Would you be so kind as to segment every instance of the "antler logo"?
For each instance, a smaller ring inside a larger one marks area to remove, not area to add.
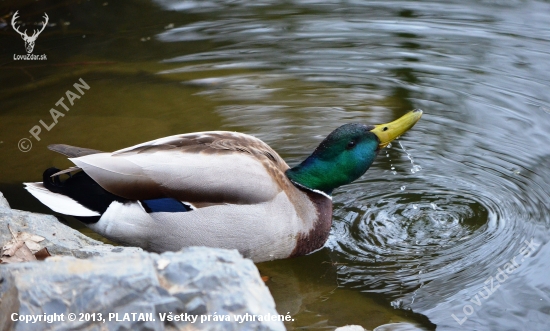
[[[15,21],[17,20],[18,16],[18,11],[16,11],[13,16],[12,19],[11,23],[15,31],[20,34],[25,43],[25,47],[28,54],[32,53],[34,48],[36,39],[45,28],[49,20],[49,18],[47,14],[44,15],[45,21],[43,24],[42,28],[39,30],[34,30],[34,32],[32,36],[28,36],[26,33],[27,30],[23,31],[25,32],[20,32],[17,26]]]

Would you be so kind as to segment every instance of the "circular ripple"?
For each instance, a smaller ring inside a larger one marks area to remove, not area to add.
[[[350,233],[360,248],[375,252],[381,256],[391,256],[395,254],[408,255],[412,258],[446,247],[452,246],[457,241],[463,240],[470,236],[482,225],[478,221],[488,219],[487,209],[480,203],[462,196],[445,196],[398,194],[384,197],[374,203],[364,214],[357,218],[350,226]]]
[[[540,219],[540,209],[533,193],[528,198],[520,193],[534,182],[520,176],[493,176],[494,167],[490,168],[483,167],[484,162],[481,157],[476,164],[461,165],[453,169],[456,176],[452,178],[438,173],[408,174],[403,171],[396,176],[381,169],[375,170],[371,180],[364,180],[351,185],[349,189],[336,195],[333,234],[328,244],[333,250],[333,258],[340,263],[339,273],[340,283],[369,292],[382,293],[393,299],[396,307],[406,307],[415,301],[416,290],[437,279],[441,284],[433,291],[423,288],[423,295],[447,295],[476,282],[482,281],[495,270],[501,262],[516,254],[524,239],[534,234],[533,220]],[[476,181],[471,171],[476,171],[486,179],[482,182]],[[386,192],[376,194],[368,192]],[[400,187],[405,182],[406,188]]]

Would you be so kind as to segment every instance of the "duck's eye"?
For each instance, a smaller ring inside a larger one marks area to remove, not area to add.
[[[350,149],[354,147],[356,144],[356,142],[352,140],[353,141],[348,142],[346,149]]]
[[[387,131],[388,129],[388,127],[384,127],[383,130],[383,131]]]

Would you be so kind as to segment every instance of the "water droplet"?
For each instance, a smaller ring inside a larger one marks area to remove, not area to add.
[[[430,204],[433,209],[433,210],[437,210],[437,205],[434,203],[432,203]]]
[[[391,306],[396,309],[398,309],[402,307],[403,303],[401,299],[396,299],[398,300],[395,300],[391,302]]]
[[[401,188],[401,191],[404,191],[406,188],[406,186],[401,186],[400,190]]]
[[[402,149],[406,154],[411,163],[412,166],[411,171],[413,174],[420,171],[423,168],[420,166],[415,164],[415,163],[412,156],[406,149],[402,143],[402,142],[399,141],[399,144]]]
[[[391,148],[392,146],[392,145],[390,142],[387,146],[387,148]]]
[[[392,171],[392,174],[395,175],[398,173],[396,171]]]
[[[411,205],[413,206],[413,210],[414,208],[415,210],[419,208],[418,207],[416,204]]]
[[[395,170],[395,166],[394,168],[392,165],[391,170]]]
[[[512,170],[512,171],[515,175],[519,175],[521,173],[519,169],[515,168],[510,169]]]
[[[417,165],[413,165],[413,167],[411,169],[411,173],[413,173],[413,174],[420,171],[422,168],[421,166]]]

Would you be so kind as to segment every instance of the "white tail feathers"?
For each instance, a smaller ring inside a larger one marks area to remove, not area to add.
[[[25,189],[41,202],[56,212],[68,215],[85,217],[96,216],[100,216],[100,214],[85,207],[76,201],[64,195],[52,192],[45,188],[42,183],[38,182],[34,183],[25,183]]]

